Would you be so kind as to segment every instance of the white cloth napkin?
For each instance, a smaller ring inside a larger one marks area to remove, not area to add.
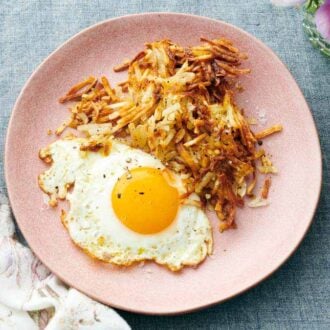
[[[129,325],[112,309],[91,299],[73,288],[68,288],[40,262],[32,252],[15,238],[15,229],[8,201],[5,196],[0,195],[0,330],[19,330],[23,329],[28,330],[44,329],[49,330],[94,329],[98,330],[113,329],[123,330],[130,329]]]

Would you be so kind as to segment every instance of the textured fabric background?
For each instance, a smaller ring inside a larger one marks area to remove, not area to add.
[[[232,23],[253,34],[272,48],[286,64],[300,86],[312,110],[319,131],[324,159],[323,190],[315,220],[306,238],[294,256],[269,279],[257,287],[242,295],[223,304],[198,312],[186,315],[168,317],[146,316],[120,312],[134,329],[190,329],[194,328],[221,329],[330,329],[330,323],[330,208],[328,196],[330,179],[327,160],[330,150],[330,61],[314,50],[305,37],[301,25],[301,16],[297,8],[287,9],[274,7],[266,0],[240,1],[210,0],[206,1],[192,0],[170,1],[153,0],[149,1],[77,0],[25,0],[0,0],[0,13],[0,144],[0,188],[2,193],[6,191],[3,175],[3,146],[6,129],[12,107],[24,83],[37,66],[46,56],[67,39],[82,29],[107,18],[134,13],[152,11],[168,11],[189,13],[207,16]]]

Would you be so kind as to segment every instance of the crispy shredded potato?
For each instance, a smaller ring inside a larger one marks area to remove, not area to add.
[[[106,146],[107,137],[114,136],[134,147],[139,148],[156,156],[170,169],[183,177],[188,193],[196,192],[200,197],[203,206],[210,205],[215,210],[220,222],[219,227],[221,231],[235,227],[235,218],[236,208],[244,204],[243,199],[245,195],[252,196],[256,183],[257,168],[264,173],[273,173],[277,171],[263,150],[256,149],[258,140],[283,129],[279,124],[256,134],[251,131],[248,120],[233,102],[233,83],[236,77],[251,72],[246,68],[239,68],[242,61],[248,57],[242,53],[226,38],[211,40],[201,37],[202,45],[186,48],[166,40],[146,44],[146,48],[133,58],[114,68],[116,72],[128,70],[128,79],[113,89],[105,76],[98,79],[90,77],[72,87],[66,95],[61,98],[59,102],[78,101],[70,107],[71,117],[58,128],[55,134],[61,134],[66,127],[74,128],[91,137],[90,143],[83,146],[84,150],[94,150]],[[263,193],[263,198],[267,197],[270,183],[269,179]]]
[[[275,125],[273,126],[268,128],[262,131],[255,134],[255,137],[260,140],[268,136],[278,132],[282,131],[282,125]]]
[[[261,196],[263,199],[267,199],[268,197],[269,191],[271,184],[271,178],[269,177],[266,179],[265,179],[261,192]]]

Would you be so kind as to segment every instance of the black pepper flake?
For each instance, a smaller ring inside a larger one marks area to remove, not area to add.
[[[121,198],[121,194],[119,192],[117,195],[118,200],[119,199]]]
[[[264,142],[259,140],[258,142],[257,142],[260,147],[263,143]]]
[[[139,192],[140,195],[144,195],[144,192]]]
[[[107,175],[103,174],[103,178],[106,178],[106,176]]]

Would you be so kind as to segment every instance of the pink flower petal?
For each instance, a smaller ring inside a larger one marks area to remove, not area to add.
[[[299,5],[305,2],[305,0],[271,0],[272,4],[279,6],[283,6],[283,7]]]
[[[330,0],[327,0],[324,4],[320,6],[315,15],[315,23],[318,31],[319,31],[323,38],[330,42]]]

